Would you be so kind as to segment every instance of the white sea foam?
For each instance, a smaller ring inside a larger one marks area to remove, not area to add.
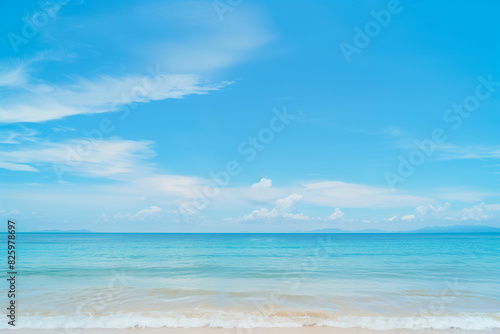
[[[494,314],[469,314],[434,316],[398,317],[388,317],[378,316],[370,317],[348,316],[340,316],[319,312],[282,312],[275,314],[265,315],[258,313],[234,313],[219,311],[211,311],[196,314],[192,313],[164,312],[134,313],[120,313],[104,316],[74,316],[62,315],[49,317],[36,315],[20,317],[16,328],[43,329],[82,328],[110,328],[119,329],[139,327],[158,328],[162,327],[181,328],[206,327],[231,328],[283,327],[322,326],[345,328],[357,327],[377,330],[398,329],[409,329],[413,330],[428,329],[447,329],[482,330],[500,328],[500,313]]]

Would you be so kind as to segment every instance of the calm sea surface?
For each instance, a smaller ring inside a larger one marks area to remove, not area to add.
[[[474,329],[500,328],[500,234],[17,234],[18,306],[18,328],[117,328],[140,327],[289,327],[306,326],[360,327],[378,329],[400,328],[415,329],[429,328],[442,329],[451,328]],[[6,328],[3,320],[0,328]]]

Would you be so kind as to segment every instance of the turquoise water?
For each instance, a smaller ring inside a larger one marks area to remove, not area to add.
[[[359,327],[378,329],[401,328],[415,329],[428,328],[454,328],[473,329],[500,328],[500,234],[18,234],[18,328],[117,328],[140,327],[289,327],[306,326]]]

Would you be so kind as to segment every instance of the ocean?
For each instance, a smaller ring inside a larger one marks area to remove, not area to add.
[[[239,328],[325,326],[345,328],[396,329],[456,329],[479,330],[500,328],[500,234],[109,234],[19,233],[17,237],[17,328],[47,329],[66,328],[205,327]],[[0,328],[6,328],[6,321],[0,321]],[[4,279],[4,292],[9,289]]]

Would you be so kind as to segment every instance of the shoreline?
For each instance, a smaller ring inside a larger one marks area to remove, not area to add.
[[[500,334],[500,328],[485,330],[438,329],[418,329],[420,330],[404,329],[378,330],[359,328],[318,327],[310,326],[305,327],[277,328],[208,328],[204,327],[196,328],[141,328],[119,329],[80,329],[76,328],[60,329],[16,329],[14,333],[23,334],[61,334],[65,333],[70,334],[172,334],[176,333],[183,334],[328,334],[407,334],[413,332],[417,332],[429,334],[452,334],[479,333]]]

